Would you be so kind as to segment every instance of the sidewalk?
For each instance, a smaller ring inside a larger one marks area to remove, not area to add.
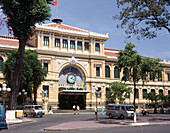
[[[86,129],[84,130],[91,129],[97,129],[108,128],[125,127],[136,126],[153,125],[157,125],[170,124],[170,120],[169,118],[165,119],[159,118],[155,118],[147,119],[139,118],[136,125],[131,124],[128,122],[132,122],[133,124],[133,120],[127,120],[127,119],[125,120],[111,119],[95,121],[74,121],[66,123],[65,123],[50,127],[43,129],[46,131],[54,131],[71,130],[81,130]],[[126,125],[124,125],[124,123],[129,123]]]
[[[33,120],[28,118],[19,119],[17,118],[13,120],[7,120],[7,123],[10,127],[10,125],[21,124],[22,123],[33,122]]]

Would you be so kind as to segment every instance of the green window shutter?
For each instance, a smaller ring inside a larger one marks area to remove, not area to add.
[[[105,76],[106,78],[110,78],[110,70],[109,66],[105,66]]]
[[[100,45],[101,44],[97,43],[95,45],[95,51],[100,51]]]
[[[70,41],[70,49],[75,49],[75,41]]]
[[[78,42],[77,44],[77,48],[78,50],[82,50],[82,42]]]
[[[47,73],[48,71],[48,63],[44,63],[44,68]]]
[[[134,89],[135,91],[136,97],[134,98],[138,98],[138,89]]]
[[[49,37],[44,37],[43,42],[44,46],[48,46],[49,44]]]
[[[143,89],[143,99],[146,99],[147,91],[146,89]]]
[[[154,81],[154,73],[152,72],[150,72],[150,80],[153,81]]]
[[[109,90],[110,89],[106,88],[106,98],[109,98]]]
[[[100,67],[96,67],[96,76],[100,76]]]
[[[60,39],[55,39],[55,45],[53,46],[57,47],[60,47]]]
[[[120,78],[120,75],[118,67],[115,67],[114,70],[114,78]]]
[[[84,46],[84,50],[90,51],[89,50],[89,43],[85,42]]]
[[[0,70],[2,73],[3,69],[3,60],[0,56]]]
[[[125,68],[123,72],[124,76],[124,79],[127,80],[129,79],[129,72],[127,68]]]
[[[162,72],[160,70],[158,73],[158,81],[162,81]]]
[[[68,41],[67,40],[63,40],[63,48],[67,48],[68,46]]]

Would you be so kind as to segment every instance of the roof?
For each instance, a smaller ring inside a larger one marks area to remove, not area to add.
[[[113,52],[108,52],[104,51],[104,54],[107,56],[113,56],[118,57],[118,54],[117,54]]]
[[[0,34],[0,45],[7,45],[18,46],[19,45],[19,41],[14,37],[6,36],[1,36]]]
[[[121,51],[117,49],[104,48],[104,50],[117,51]]]
[[[18,47],[19,45],[19,41],[16,37],[8,36],[4,36],[0,35],[0,45],[13,46]],[[26,42],[26,46],[29,47],[33,47],[31,44],[27,43]]]
[[[86,30],[85,30],[71,26],[70,26],[63,24],[53,23],[49,23],[51,24],[36,24],[35,27],[36,25],[36,30],[46,30],[54,32],[59,32],[64,34],[68,34],[77,35],[75,36],[79,35],[87,37],[92,37],[101,39],[106,41],[107,39],[108,41],[109,36],[107,32],[107,34],[103,34],[90,31]]]
[[[63,24],[52,23],[50,24],[44,24],[44,26],[53,27],[57,27],[57,28],[66,30],[75,31],[87,33],[89,32],[86,30],[85,30],[78,28],[70,26]]]

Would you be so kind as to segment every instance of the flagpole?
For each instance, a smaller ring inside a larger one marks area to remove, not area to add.
[[[59,1],[57,1],[57,10],[56,10],[57,12],[56,15],[58,19],[58,5]]]
[[[53,2],[52,5],[57,6],[55,10],[56,10],[56,17],[58,18],[53,19],[52,22],[59,24],[61,24],[62,20],[63,19],[59,19],[58,16],[58,7],[57,0]]]

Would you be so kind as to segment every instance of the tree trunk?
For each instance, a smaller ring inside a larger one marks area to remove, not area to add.
[[[37,103],[37,89],[34,85],[33,89],[34,95],[34,105],[38,104]]]
[[[135,101],[136,97],[136,82],[134,82],[134,99],[133,103],[134,107],[134,122],[136,122],[136,105]]]
[[[24,57],[25,47],[26,41],[23,35],[19,38],[18,37],[19,41],[19,48],[17,53],[17,57],[15,66],[14,71],[12,74],[11,81],[11,90],[8,106],[9,106],[9,110],[15,110],[16,108],[17,103],[17,99],[18,91],[20,86],[20,82],[22,71],[22,70],[24,63]]]

